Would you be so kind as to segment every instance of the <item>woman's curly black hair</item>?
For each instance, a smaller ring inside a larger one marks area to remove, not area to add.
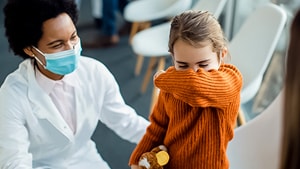
[[[9,42],[9,46],[13,51],[15,55],[18,55],[25,59],[29,57],[23,50],[25,48],[32,45],[36,46],[43,34],[42,27],[44,22],[49,19],[57,17],[60,14],[67,13],[70,17],[75,25],[78,18],[78,13],[76,3],[72,0],[8,0],[3,10],[4,14],[4,18],[5,34]]]

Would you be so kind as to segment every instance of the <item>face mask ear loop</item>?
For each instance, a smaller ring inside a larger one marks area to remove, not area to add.
[[[36,60],[38,62],[42,65],[45,70],[46,68],[46,67],[35,55],[34,57]]]
[[[38,62],[42,65],[45,70],[46,68],[46,67],[33,53],[33,56],[37,62]],[[42,55],[42,52],[37,49],[36,47],[32,46],[34,49]]]

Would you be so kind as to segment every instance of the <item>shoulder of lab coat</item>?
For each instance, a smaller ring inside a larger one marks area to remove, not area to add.
[[[29,64],[31,60],[24,60],[19,66],[19,68],[9,75],[6,78],[0,89],[0,141],[0,168],[11,168],[19,166],[26,168],[31,168],[32,158],[31,154],[28,153],[27,150],[30,144],[28,140],[28,133],[25,126],[26,122],[25,114],[22,113],[28,109],[28,100],[26,94],[28,90],[27,83],[27,79],[22,75],[25,75],[27,71],[25,65]]]
[[[78,69],[79,77],[84,78],[83,82],[91,82],[91,87],[93,90],[94,94],[98,95],[99,99],[96,99],[101,102],[94,102],[93,104],[99,104],[99,120],[102,122],[116,133],[122,138],[134,143],[136,143],[141,139],[145,132],[146,128],[149,124],[147,120],[137,114],[133,108],[127,105],[124,101],[120,91],[119,86],[116,80],[112,74],[104,64],[98,61],[94,62],[92,58],[85,57],[81,57],[81,61]],[[88,69],[88,71],[84,71],[81,69]],[[89,64],[92,62],[93,64]]]

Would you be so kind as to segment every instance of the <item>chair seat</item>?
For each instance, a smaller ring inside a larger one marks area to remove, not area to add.
[[[257,116],[244,125],[235,129],[234,139],[230,141],[228,145],[227,152],[228,159],[230,163],[230,169],[275,169],[279,167],[280,152],[281,138],[282,118],[284,98],[284,90],[282,89],[277,96],[269,106],[262,112]]]
[[[139,32],[133,37],[132,42],[132,46],[134,53],[137,53],[146,57],[156,57],[165,56],[169,55],[168,48],[168,43],[170,27],[170,23],[168,22],[152,27],[151,29],[147,29],[143,31]]]
[[[241,92],[241,104],[243,104],[247,102],[253,98],[254,98],[258,91],[262,83],[263,79],[263,75],[265,73],[261,73],[263,74],[257,76],[258,77],[252,78],[254,80],[251,82],[249,82],[249,79],[245,78],[243,78],[244,84],[248,84],[246,85],[244,85]],[[246,72],[242,72],[243,76],[244,77],[249,75],[246,75]]]

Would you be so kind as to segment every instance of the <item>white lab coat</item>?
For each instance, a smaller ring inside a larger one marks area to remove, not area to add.
[[[18,69],[9,75],[4,82],[0,89],[0,169],[29,169],[33,168],[46,169],[110,169],[98,153],[95,144],[91,139],[93,133],[99,120],[113,130],[121,137],[132,142],[137,143],[143,135],[149,122],[140,116],[130,107],[125,104],[121,95],[116,81],[112,75],[103,64],[93,59],[81,56],[79,62],[77,69],[72,73],[63,78],[71,78],[75,85],[76,114],[77,124],[76,132],[74,135],[62,117],[48,95],[44,92],[35,79],[33,61],[30,59],[25,60],[20,64]]]

